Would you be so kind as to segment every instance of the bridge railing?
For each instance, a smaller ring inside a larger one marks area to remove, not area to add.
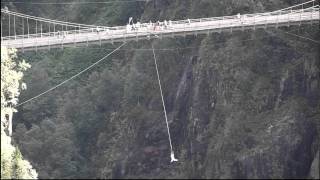
[[[94,36],[93,32],[95,32],[100,36],[106,35],[115,36],[136,35],[139,33],[153,33],[150,29],[145,32],[145,29],[149,27],[149,23],[142,23],[140,28],[144,30],[143,32],[131,31],[133,32],[127,32],[126,26],[107,27],[99,26],[92,28],[85,28],[77,30],[55,32],[32,34],[2,37],[1,40],[15,40],[33,38],[37,38],[57,37],[62,39],[65,37],[71,38],[67,35],[74,35],[74,38],[76,35],[85,36]],[[239,19],[237,15],[229,16],[207,18],[193,19],[176,21],[172,21],[172,27],[170,27],[166,30],[160,30],[164,32],[173,30],[178,31],[187,31],[192,30],[191,24],[198,27],[205,26],[209,25],[204,23],[211,23],[210,27],[211,26],[217,22],[217,24],[222,25],[227,24],[231,27],[235,25],[239,25]],[[242,20],[245,22],[249,19],[254,23],[258,23],[263,22],[267,23],[271,20],[267,19],[270,17],[280,17],[286,15],[289,19],[290,16],[300,14],[306,12],[311,12],[311,17],[314,12],[319,12],[319,5],[315,5],[317,6],[294,10],[290,9],[283,10],[264,13],[252,14],[245,14],[240,17],[246,17]],[[101,32],[97,32],[97,27],[101,28]],[[159,33],[159,29],[153,32],[155,33]],[[244,27],[247,24],[243,24]],[[264,19],[260,17],[266,18]]]

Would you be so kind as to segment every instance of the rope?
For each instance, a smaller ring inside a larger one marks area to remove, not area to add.
[[[171,138],[170,133],[168,122],[167,113],[166,114],[166,109],[164,101],[162,89],[161,84],[160,78],[157,65],[157,62],[154,49],[153,45],[152,45],[154,61],[155,63],[156,70],[158,81],[160,91],[162,102],[164,112],[166,123],[167,128],[168,136],[170,147],[171,162],[176,161],[178,160],[174,158],[174,152],[172,146]]]
[[[295,5],[289,7],[274,11],[274,12],[278,11],[282,11],[290,9],[296,7],[301,6],[306,4],[310,4],[316,1],[314,0],[310,0],[310,1],[303,3]]]
[[[127,43],[125,41],[124,43],[119,46],[119,47],[115,49],[111,52],[96,62],[84,69],[78,73],[74,75],[66,80],[51,88],[43,92],[38,95],[31,98],[23,102],[18,104],[16,107],[18,107],[26,103],[43,95],[55,89],[71,80],[85,72],[90,69],[94,66],[102,61],[119,49]]]
[[[313,39],[302,36],[288,32],[284,32],[284,33],[297,37],[308,40],[314,42],[318,44],[320,44],[320,41],[317,41]]]

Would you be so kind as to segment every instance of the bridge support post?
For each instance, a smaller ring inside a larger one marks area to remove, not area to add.
[[[76,47],[76,40],[75,35],[76,31],[75,29],[73,40],[74,47]]]
[[[35,47],[37,53],[37,45],[38,47],[37,41],[38,37],[36,35],[35,42]]]
[[[29,33],[30,35],[29,28],[29,19],[27,17],[27,24],[28,28],[27,26],[28,30],[28,40],[29,38]]]
[[[277,14],[277,18],[276,29],[278,29],[279,19],[279,14],[280,14],[281,17],[281,11],[280,11],[278,15]]]
[[[88,34],[86,37],[86,45],[88,48]]]
[[[136,34],[135,41],[138,42],[138,32],[136,32]]]
[[[24,19],[22,17],[22,34],[24,37]]]
[[[299,26],[301,26],[302,16],[303,11],[304,13],[304,5],[302,3],[302,9],[300,11],[300,19]]]
[[[291,13],[288,13],[288,22],[287,27],[291,26],[290,25],[290,15]],[[291,11],[292,13],[292,8],[291,7]]]
[[[16,33],[15,20],[15,15],[14,18],[14,31],[15,41],[16,39]]]
[[[11,33],[10,30],[11,32],[10,24],[11,26],[10,21],[10,13],[8,17],[8,22],[9,26],[8,27],[9,33],[8,33],[10,37]]]
[[[22,38],[22,51],[24,54],[24,38]]]
[[[266,16],[265,21],[265,25],[264,29],[267,29],[268,20],[268,16]]]
[[[110,37],[111,41],[112,46],[114,43],[112,32],[110,33],[111,39]]]
[[[315,0],[313,0],[312,6],[313,8],[312,7],[311,18],[311,25],[313,25],[313,16],[315,4]]]

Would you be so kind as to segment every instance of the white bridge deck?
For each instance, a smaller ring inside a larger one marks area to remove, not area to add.
[[[5,46],[9,48],[15,48],[24,50],[42,48],[50,48],[60,46],[73,46],[77,44],[84,44],[95,43],[100,44],[103,42],[117,42],[122,41],[146,39],[178,36],[190,34],[195,34],[226,31],[274,27],[305,24],[306,23],[319,23],[319,5],[305,9],[293,10],[285,10],[269,12],[265,13],[241,15],[230,16],[207,18],[173,21],[169,26],[155,26],[148,23],[143,23],[135,30],[127,30],[127,26],[121,26],[104,28],[97,32],[96,28],[90,28],[68,31],[44,33],[22,35],[2,37],[1,42],[1,46]]]

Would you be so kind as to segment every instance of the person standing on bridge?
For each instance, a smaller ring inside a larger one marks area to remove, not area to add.
[[[137,30],[141,27],[141,23],[138,21],[136,24],[136,28]]]
[[[133,18],[131,17],[129,17],[128,25],[129,23],[129,25],[133,24]]]
[[[101,30],[102,29],[98,26],[97,25],[96,30],[97,34],[99,34],[99,33]]]
[[[238,13],[237,16],[238,19],[242,18],[241,17],[240,13]]]
[[[6,5],[4,8],[5,13],[6,12],[8,11],[8,7]]]
[[[148,31],[149,30],[152,30],[152,21],[150,20],[147,26]]]
[[[239,12],[237,15],[237,17],[239,20],[241,24],[243,24],[242,17]]]
[[[167,29],[168,24],[166,20],[164,20],[164,28]]]
[[[67,31],[63,31],[63,38],[65,38],[67,34]]]
[[[127,32],[130,32],[132,29],[131,25],[129,24],[127,24],[126,27]]]

